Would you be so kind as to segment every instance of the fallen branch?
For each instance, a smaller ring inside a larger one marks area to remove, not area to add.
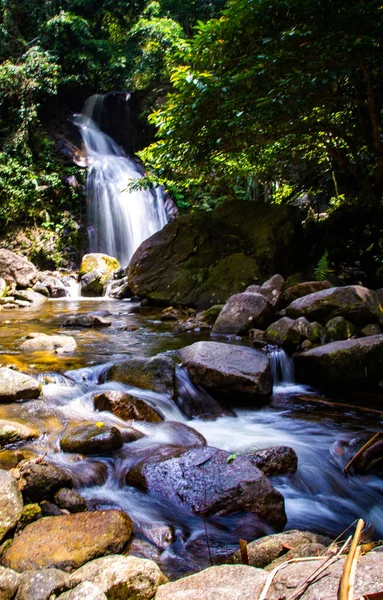
[[[367,442],[360,449],[352,458],[345,467],[343,472],[347,475],[351,466],[359,459],[361,455],[381,437],[383,436],[383,432],[378,432]]]
[[[363,528],[364,528],[364,520],[359,519],[351,544],[350,550],[344,565],[343,571],[340,582],[338,593],[338,600],[353,600],[354,596],[354,587],[357,564],[360,552],[359,543]]]

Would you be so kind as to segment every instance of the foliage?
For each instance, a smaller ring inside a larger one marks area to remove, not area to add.
[[[316,282],[317,281],[324,281],[327,277],[329,270],[328,254],[328,250],[326,250],[319,260],[314,270],[314,274]]]

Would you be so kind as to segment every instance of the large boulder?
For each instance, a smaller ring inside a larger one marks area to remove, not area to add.
[[[92,253],[84,256],[82,260],[79,272],[81,288],[81,295],[89,297],[96,296],[100,296],[104,294],[108,281],[111,280],[113,272],[120,268],[120,264],[116,258],[100,253]]]
[[[102,422],[92,423],[76,424],[68,426],[64,432],[60,442],[61,449],[65,452],[79,453],[89,455],[97,455],[115,450],[121,448],[123,444],[123,437],[120,431],[116,427],[108,425]]]
[[[270,365],[268,357],[263,353],[252,348],[248,347],[208,341],[196,343],[181,349],[179,353],[181,359],[188,372],[193,383],[202,386],[215,396],[228,400],[237,399],[255,402],[269,397],[272,391],[272,385]]]
[[[5,552],[1,560],[2,564],[19,572],[53,567],[67,571],[75,570],[89,561],[102,556],[121,552],[129,540],[132,530],[132,523],[126,512],[115,510],[89,512],[42,518],[27,526],[14,540],[12,544]]]
[[[317,320],[323,323],[336,316],[342,316],[356,323],[369,323],[378,320],[379,316],[379,304],[378,297],[376,292],[364,287],[356,285],[331,288],[315,292],[295,300],[286,308],[286,315],[292,318],[296,318],[303,316],[312,321]]]
[[[26,288],[30,285],[37,276],[38,272],[35,266],[23,256],[20,256],[9,250],[2,248],[0,251],[0,276],[5,280],[8,285],[16,284],[17,287]]]
[[[16,525],[21,516],[23,509],[23,502],[21,494],[18,488],[17,482],[8,471],[0,470],[0,542],[1,542],[6,533]]]
[[[251,328],[258,327],[262,327],[265,323],[270,314],[270,304],[266,297],[258,293],[249,293],[245,292],[231,296],[223,308],[213,326],[212,333],[216,334],[231,335],[245,335]]]
[[[27,335],[27,339],[21,344],[20,349],[24,352],[47,351],[54,351],[57,353],[62,353],[71,352],[75,350],[77,346],[75,339],[71,336],[63,335],[50,335],[38,332],[32,332]]]
[[[210,213],[197,213],[179,217],[141,244],[131,259],[128,272],[129,283],[133,293],[147,297],[157,302],[168,305],[176,304],[206,306],[222,303],[234,294],[244,291],[249,284],[267,279],[271,273],[287,271],[297,240],[297,213],[292,207],[240,201],[223,204]]]
[[[127,483],[149,492],[166,498],[174,503],[190,509],[198,515],[205,517],[213,515],[228,515],[241,512],[253,513],[262,521],[278,529],[282,529],[286,522],[283,496],[274,489],[266,477],[252,462],[250,458],[242,456],[230,459],[230,453],[213,447],[199,446],[168,454],[154,456],[134,467],[127,475]]]
[[[104,557],[91,561],[72,574],[70,583],[76,585],[83,582],[88,581],[96,585],[106,594],[107,598],[111,598],[115,600],[124,600],[130,598],[137,600],[151,600],[155,594],[159,586],[168,581],[154,561],[132,556],[126,556],[115,555]]]
[[[298,283],[290,287],[285,291],[284,296],[284,300],[286,303],[290,303],[298,298],[320,291],[331,287],[331,283],[326,280],[324,281],[313,281]]]
[[[133,386],[154,391],[160,393],[169,394],[173,396],[175,392],[175,365],[173,361],[170,357],[158,355],[150,358],[144,357],[135,357],[112,366],[108,371],[106,377],[108,381],[116,381]]]
[[[379,382],[383,380],[383,334],[368,337],[332,342],[295,355],[296,373],[298,380],[323,389],[378,389]]]
[[[245,600],[254,600],[259,597],[268,577],[265,571],[244,565],[221,565],[223,566],[211,567],[191,576],[160,586],[157,592],[156,600],[232,600],[236,599]]]
[[[42,385],[35,379],[23,373],[18,372],[12,369],[3,367],[5,368],[0,368],[0,403],[7,402],[23,401],[37,398],[40,396],[42,389]]]

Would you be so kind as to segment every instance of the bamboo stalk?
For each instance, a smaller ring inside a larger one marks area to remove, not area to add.
[[[359,519],[354,536],[352,540],[350,550],[344,565],[343,571],[340,582],[338,593],[338,600],[353,600],[354,594],[354,588],[356,569],[359,553],[359,543],[361,534],[364,527],[364,520]]]

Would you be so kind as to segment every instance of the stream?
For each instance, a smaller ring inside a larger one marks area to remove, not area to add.
[[[46,456],[46,460],[69,471],[74,478],[78,489],[88,502],[90,509],[121,508],[133,518],[135,535],[145,544],[149,541],[158,554],[154,558],[167,573],[175,576],[203,568],[236,550],[239,538],[250,539],[273,532],[269,527],[246,521],[243,526],[229,517],[204,520],[163,500],[144,494],[125,484],[124,476],[136,453],[149,446],[155,452],[158,445],[166,443],[187,444],[184,431],[175,426],[174,422],[188,425],[203,435],[208,444],[239,455],[275,445],[291,446],[298,454],[299,466],[295,475],[272,478],[272,483],[284,495],[288,520],[286,529],[299,528],[337,536],[359,517],[375,527],[375,536],[383,537],[383,481],[375,475],[344,476],[343,468],[367,438],[383,428],[376,414],[362,413],[357,410],[310,403],[310,398],[319,397],[318,392],[296,384],[291,370],[286,378],[278,373],[271,403],[260,409],[234,407],[236,417],[222,417],[214,421],[188,420],[175,403],[167,396],[113,382],[102,383],[102,375],[108,365],[133,356],[150,356],[163,352],[175,357],[177,349],[199,340],[209,339],[209,332],[175,333],[170,324],[159,321],[160,310],[148,309],[143,311],[133,302],[104,299],[51,300],[36,308],[4,312],[0,330],[0,363],[36,374],[45,387],[42,399],[15,404],[0,404],[0,418],[16,420],[39,428],[43,435],[26,447]],[[135,427],[147,436],[128,444],[109,456],[85,457],[63,453],[59,446],[60,435],[69,422],[92,421],[115,425],[123,432],[130,424],[107,412],[95,412],[92,400],[95,393],[104,390],[132,391],[160,411],[165,418],[165,423],[135,423]],[[33,331],[74,335],[78,345],[75,353],[60,355],[49,352],[20,353],[19,346],[25,335]],[[92,312],[97,310],[110,311],[111,327],[100,329],[64,329],[60,326],[68,315]],[[196,395],[206,400],[181,368],[178,373],[185,393]]]

